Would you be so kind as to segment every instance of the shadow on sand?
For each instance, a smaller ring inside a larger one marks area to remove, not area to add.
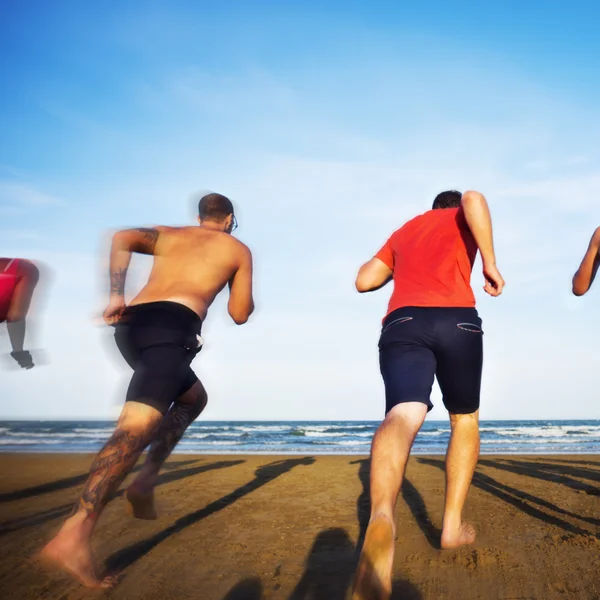
[[[289,600],[330,600],[343,599],[351,583],[357,563],[355,547],[345,530],[340,528],[332,528],[321,531],[316,537],[307,559],[304,573],[293,592],[289,597]]]
[[[358,561],[356,549],[346,531],[340,528],[331,528],[320,532],[314,542],[306,562],[305,572],[288,600],[344,600],[349,593]],[[422,596],[413,584],[404,580],[395,580],[393,586],[392,599],[413,600],[421,600]]]
[[[146,539],[129,546],[111,555],[106,562],[106,567],[109,572],[121,571],[134,563],[171,536],[230,506],[238,500],[263,486],[297,466],[314,464],[315,459],[311,457],[291,459],[276,461],[260,467],[256,470],[254,479],[230,493],[200,509],[180,518],[171,526]]]
[[[582,492],[595,496],[600,495],[600,488],[592,486],[575,478],[578,478],[590,481],[600,482],[600,473],[587,468],[566,464],[560,464],[549,462],[535,461],[537,462],[519,461],[508,459],[496,459],[492,460],[488,459],[480,459],[479,464],[546,481],[564,485],[578,492]]]
[[[582,459],[578,459],[575,457],[563,458],[557,457],[553,457],[552,460],[557,463],[568,463],[569,466],[580,465],[587,467],[591,467],[594,469],[586,469],[590,472],[596,475],[596,476],[600,476],[600,461],[594,461]]]
[[[359,464],[358,476],[362,486],[362,490],[357,500],[356,511],[357,509],[357,519],[359,527],[359,533],[356,545],[358,553],[362,548],[366,532],[370,518],[370,459],[360,459],[362,460],[350,461],[351,465]]]
[[[0,494],[0,502],[5,502],[24,499],[53,492],[58,491],[83,484],[87,480],[89,473],[86,473],[31,487],[19,490]],[[170,471],[186,465],[195,463],[197,460],[190,460],[168,463],[163,466],[165,470]],[[132,473],[140,470],[141,466],[136,466]]]
[[[431,546],[435,549],[440,549],[441,530],[434,525],[431,520],[422,496],[416,487],[405,476],[401,491],[402,497],[409,508],[417,524]],[[357,549],[361,551],[370,517],[370,463],[369,459],[355,460],[349,464],[359,464],[359,476],[362,486],[362,492],[357,501],[357,517],[359,525],[359,534],[357,542]]]
[[[238,583],[224,596],[222,600],[263,600],[263,587],[259,578],[249,578]]]
[[[440,545],[441,537],[441,530],[434,525],[430,517],[421,493],[417,489],[405,476],[403,483],[401,492],[404,500],[408,506],[417,524],[432,548],[438,550],[442,547]]]
[[[521,511],[548,524],[557,526],[569,533],[583,535],[593,533],[570,523],[541,509],[543,508],[561,514],[584,520],[587,519],[571,513],[542,498],[500,482],[485,474],[476,472],[473,478],[472,485],[515,507]],[[444,470],[444,461],[428,458],[418,458],[419,462]]]
[[[72,510],[75,502],[69,503],[56,507],[25,517],[5,522],[0,524],[0,536],[4,535],[10,532],[33,526],[37,526],[54,519],[67,516]],[[246,462],[243,460],[233,460],[229,461],[220,461],[204,465],[183,469],[169,471],[160,475],[158,479],[157,486],[162,485],[199,474],[205,472],[234,466]],[[177,465],[194,463],[196,461],[185,461],[177,463],[170,463],[176,469]],[[116,493],[115,498],[122,496],[125,490],[121,489]],[[83,480],[87,479],[87,474]]]

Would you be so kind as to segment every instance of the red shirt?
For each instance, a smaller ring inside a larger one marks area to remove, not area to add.
[[[389,305],[388,314],[394,310],[407,306],[430,307],[475,307],[475,298],[470,283],[471,274],[477,251],[476,243],[467,225],[462,208],[431,210],[411,220],[393,234],[376,256],[393,271],[394,289]]]

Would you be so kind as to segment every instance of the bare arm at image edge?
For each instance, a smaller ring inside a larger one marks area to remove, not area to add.
[[[467,224],[474,238],[482,258],[483,266],[483,272],[485,280],[484,291],[494,297],[498,296],[502,293],[505,283],[496,265],[496,258],[494,248],[492,222],[488,204],[485,198],[480,192],[468,191],[463,194],[461,204]]]
[[[255,307],[253,297],[253,269],[252,256],[250,250],[244,246],[238,269],[231,279],[229,283],[230,294],[228,304],[228,313],[236,324],[241,325],[247,322]]]
[[[600,263],[600,228],[597,228],[592,237],[586,253],[578,270],[573,277],[572,288],[573,294],[577,296],[582,296],[588,292],[592,285],[597,274]]]

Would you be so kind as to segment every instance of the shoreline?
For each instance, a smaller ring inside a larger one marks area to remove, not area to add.
[[[247,456],[276,457],[304,457],[317,456],[322,457],[353,456],[366,458],[370,457],[370,452],[328,452],[310,451],[294,452],[256,451],[240,450],[239,452],[231,451],[208,451],[204,452],[196,450],[180,451],[175,450],[172,454],[173,457],[182,456],[188,457]],[[524,452],[519,450],[514,452],[480,452],[480,456],[491,457],[518,457],[522,456],[533,457],[583,457],[587,456],[594,457],[600,457],[600,451],[594,452],[587,451],[575,452],[558,451],[554,452]],[[100,450],[101,445],[95,451],[67,450],[38,451],[32,450],[20,451],[0,449],[0,456],[94,456]],[[411,456],[418,457],[444,457],[446,452],[429,452],[416,450],[411,452]]]
[[[209,424],[214,423],[227,423],[278,424],[307,424],[330,423],[381,423],[383,418],[379,419],[368,419],[364,420],[354,419],[298,420],[256,420],[252,419],[238,420],[227,419],[225,420],[211,419],[202,419],[200,422]],[[33,423],[37,422],[44,423],[53,423],[57,422],[66,423],[78,423],[82,422],[97,423],[116,423],[118,418],[111,419],[82,417],[75,419],[71,417],[59,418],[55,417],[49,418],[36,418],[38,419],[4,417],[0,416],[0,423]],[[562,419],[553,417],[549,418],[538,417],[530,419],[523,418],[519,419],[481,419],[479,423],[503,423],[512,422],[516,423],[523,422],[527,423],[548,422],[554,423],[565,422],[579,422],[584,423],[595,422],[600,424],[600,418],[582,418],[572,419],[564,418]],[[445,419],[429,419],[425,422],[432,423],[442,423],[449,424],[449,420]]]
[[[176,449],[177,455],[212,454],[235,455],[243,454],[300,456],[310,454],[317,456],[361,456],[370,452],[372,439],[376,431],[378,422],[321,422],[216,422],[196,421],[188,429]],[[491,422],[481,421],[481,455],[567,455],[600,454],[600,421],[558,422],[539,421],[533,422]],[[0,454],[13,453],[62,453],[98,452],[114,430],[114,424],[107,422],[98,423],[82,422],[32,422],[26,423],[0,423]],[[416,456],[438,455],[446,453],[451,431],[450,425],[445,422],[426,421],[416,438],[413,450]]]

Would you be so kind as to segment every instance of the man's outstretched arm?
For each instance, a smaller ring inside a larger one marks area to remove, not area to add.
[[[363,293],[377,290],[384,286],[392,279],[393,270],[380,259],[375,257],[360,267],[355,283],[356,288],[358,292]]]
[[[125,284],[127,272],[133,252],[149,255],[154,255],[160,232],[166,228],[160,227],[121,230],[114,234],[111,247],[109,272],[110,280],[110,298],[109,305],[103,315],[106,323],[113,326],[119,319],[121,314],[125,307]]]
[[[573,277],[573,294],[577,296],[582,296],[588,292],[593,283],[600,266],[600,227],[597,228],[592,237],[586,253],[578,270]]]
[[[228,312],[236,324],[241,325],[245,323],[254,310],[253,289],[253,264],[251,252],[248,248],[244,247],[241,254],[239,267],[229,283],[230,295],[228,303]]]
[[[491,296],[498,296],[502,293],[505,283],[496,265],[496,259],[493,240],[493,233],[491,217],[488,204],[485,198],[480,192],[468,191],[463,194],[461,204],[467,224],[474,238],[482,257],[484,277],[486,281],[484,289]]]

